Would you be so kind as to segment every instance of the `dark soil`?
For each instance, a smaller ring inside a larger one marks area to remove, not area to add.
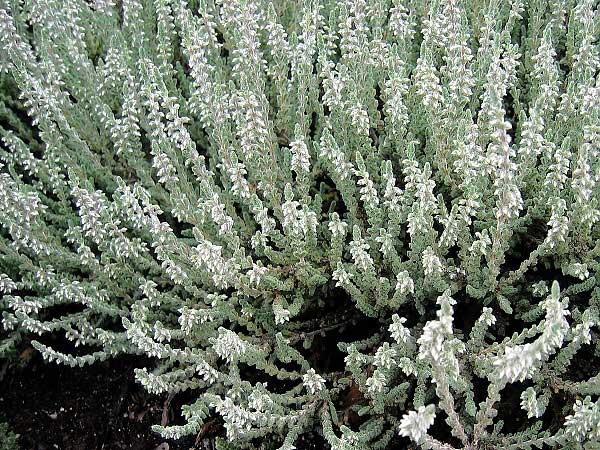
[[[83,368],[72,368],[44,362],[34,352],[29,351],[32,355],[28,363],[5,367],[6,371],[3,375],[0,366],[0,422],[7,421],[11,431],[20,434],[19,443],[22,450],[94,450],[98,449],[177,450],[194,449],[195,437],[174,442],[163,439],[151,431],[151,425],[160,423],[166,419],[169,424],[179,423],[179,405],[175,399],[166,405],[167,396],[150,396],[135,381],[133,371],[134,367],[142,367],[149,362],[141,357],[122,357]]]

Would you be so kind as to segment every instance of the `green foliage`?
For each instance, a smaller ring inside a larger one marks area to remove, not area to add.
[[[0,450],[19,450],[18,440],[19,436],[11,431],[10,431],[9,427],[7,423],[0,423]]]
[[[600,439],[599,376],[581,377],[590,367],[598,373],[600,286],[600,17],[595,0],[483,0],[0,0],[0,306],[5,337],[0,344],[0,357],[26,337],[46,360],[78,367],[124,353],[148,355],[156,364],[136,371],[137,380],[153,394],[194,391],[194,401],[182,408],[183,425],[153,428],[168,439],[197,433],[216,415],[223,421],[228,442],[218,441],[221,448],[250,448],[261,442],[292,450],[302,434],[317,433],[334,449],[379,449],[412,443],[431,449],[579,448]]]

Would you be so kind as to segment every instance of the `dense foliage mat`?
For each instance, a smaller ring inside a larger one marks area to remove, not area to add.
[[[231,446],[291,449],[307,434],[319,435],[333,449],[381,449],[414,445],[435,449],[594,448],[600,436],[600,349],[598,336],[600,281],[600,14],[595,0],[0,0],[0,285],[3,333],[0,352],[5,355],[29,339],[46,360],[73,366],[91,364],[122,354],[144,354],[154,362],[135,370],[135,377],[151,393],[191,393],[183,424],[153,427],[167,439],[198,434],[210,420],[221,420]]]

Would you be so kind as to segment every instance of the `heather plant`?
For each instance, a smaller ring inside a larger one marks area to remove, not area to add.
[[[473,449],[591,448],[600,438],[600,349],[598,336],[600,281],[600,16],[593,0],[120,0],[0,0],[0,283],[4,352],[35,335],[34,346],[48,360],[72,366],[90,364],[121,354],[144,354],[156,364],[135,371],[137,380],[152,394],[192,392],[181,424],[154,428],[169,439],[199,433],[210,418],[221,418],[228,441],[249,448],[272,439],[281,450],[292,450],[302,434],[320,435],[333,450],[382,449],[415,445],[431,450]]]

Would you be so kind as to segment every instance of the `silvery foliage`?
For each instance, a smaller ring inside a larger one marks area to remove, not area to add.
[[[598,5],[592,0],[541,1],[391,0],[92,0],[0,0],[0,283],[4,353],[29,335],[45,359],[75,367],[125,353],[150,355],[157,365],[136,370],[137,380],[154,394],[195,391],[197,400],[183,408],[184,425],[154,427],[162,435],[175,438],[198,433],[210,416],[221,416],[229,439],[247,447],[268,436],[291,450],[301,432],[318,431],[333,449],[380,449],[412,441],[424,448],[507,449],[542,447],[575,448],[600,437],[600,379],[580,376],[599,356],[598,326],[600,243],[600,62]],[[502,398],[513,399],[509,416],[521,415],[524,421],[503,428]],[[61,351],[48,345],[48,334],[64,336],[74,351]]]

